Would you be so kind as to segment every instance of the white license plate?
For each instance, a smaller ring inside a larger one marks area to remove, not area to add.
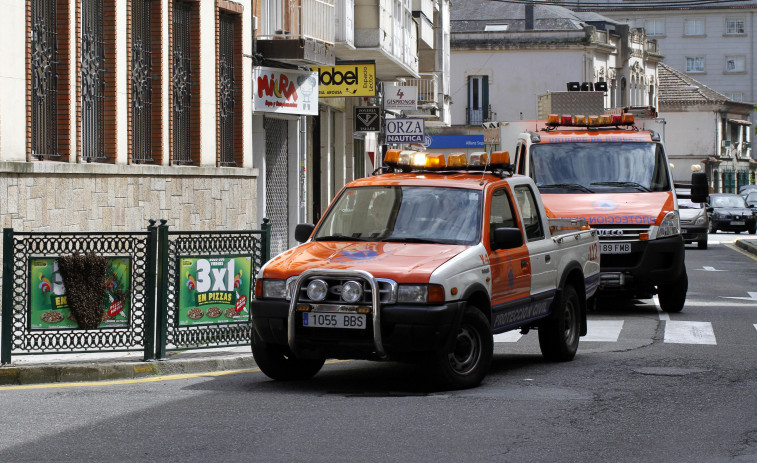
[[[307,327],[328,328],[366,329],[366,315],[362,314],[330,313],[325,313],[305,312],[303,315],[303,326]]]
[[[731,225],[737,226],[741,226],[745,225],[745,222],[743,221],[731,221]]]
[[[631,252],[631,243],[600,243],[600,254],[627,254]]]

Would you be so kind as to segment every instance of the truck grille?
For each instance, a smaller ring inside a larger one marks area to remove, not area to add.
[[[593,224],[592,228],[597,229],[599,240],[607,242],[620,241],[638,241],[641,233],[649,233],[649,226],[643,225],[624,225],[620,226],[614,225],[599,225]]]

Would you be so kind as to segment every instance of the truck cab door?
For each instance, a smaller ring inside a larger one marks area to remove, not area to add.
[[[489,224],[489,255],[491,274],[492,328],[496,329],[506,327],[511,320],[509,314],[518,308],[528,304],[531,285],[531,269],[529,259],[528,249],[525,243],[519,247],[511,249],[493,249],[491,243],[493,232],[496,228],[518,228],[514,206],[509,190],[504,187],[493,191],[490,203]]]
[[[551,240],[546,239],[548,235],[547,228],[548,224],[543,222],[542,217],[535,193],[529,185],[516,185],[515,190],[515,197],[522,221],[526,243],[529,252],[531,265],[531,294],[537,298],[551,296],[556,288],[557,264],[557,255],[553,261],[554,246]]]

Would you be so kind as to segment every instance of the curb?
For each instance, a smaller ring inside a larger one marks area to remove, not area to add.
[[[753,240],[736,240],[735,243],[736,246],[754,255],[757,255],[757,239]]]
[[[40,384],[99,381],[125,379],[135,379],[156,376],[216,372],[248,369],[256,367],[252,354],[234,357],[195,359],[173,359],[145,362],[124,362],[102,363],[93,362],[57,365],[51,364],[10,366],[0,368],[0,386],[6,386]]]

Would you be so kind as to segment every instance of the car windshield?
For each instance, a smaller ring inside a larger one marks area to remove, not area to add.
[[[680,196],[677,200],[679,208],[684,209],[700,209],[703,207],[702,203],[695,203],[690,200],[691,199],[685,198],[680,198]]]
[[[556,192],[587,193],[670,191],[671,187],[666,159],[661,145],[650,143],[603,143],[592,142],[588,143],[546,143],[533,145],[531,160],[531,175],[542,193]]]
[[[726,196],[713,196],[711,200],[711,206],[715,207],[728,208],[745,208],[747,207],[743,198],[737,195],[730,195]]]
[[[472,245],[480,241],[482,218],[482,191],[456,188],[405,186],[372,186],[345,189],[325,216],[313,238],[317,241],[378,241],[420,243],[436,243]]]
[[[749,193],[746,198],[746,201],[750,203],[754,203],[757,202],[757,192],[751,192],[753,193]]]

